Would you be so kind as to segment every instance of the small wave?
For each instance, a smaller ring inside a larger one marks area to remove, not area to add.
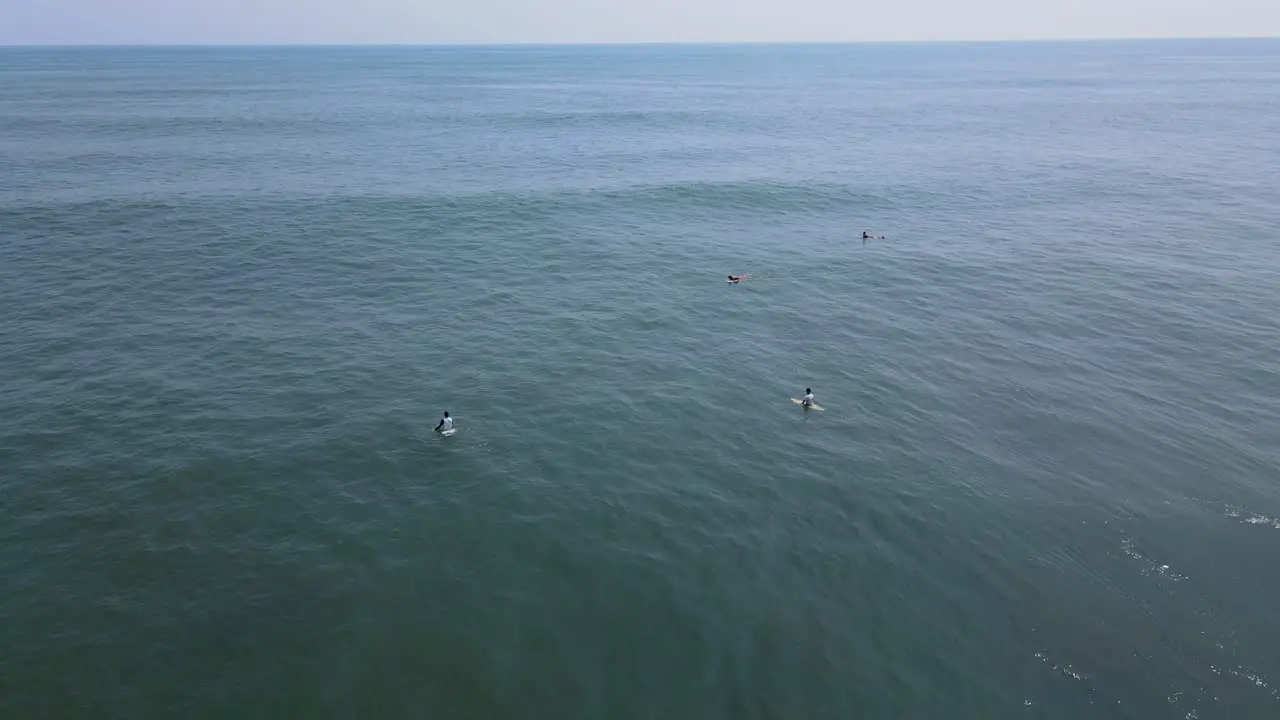
[[[1280,529],[1280,519],[1278,519],[1252,512],[1240,506],[1228,506],[1225,512],[1227,517],[1235,519],[1244,524],[1259,525],[1264,525],[1272,527],[1276,529]]]
[[[474,121],[481,122],[487,119],[516,126],[564,128],[592,128],[630,126],[652,127],[669,131],[683,126],[690,127],[707,126],[722,120],[720,115],[706,111],[668,110],[594,110],[596,111],[527,112],[492,115],[478,115]]]
[[[1243,680],[1264,691],[1274,699],[1280,702],[1280,691],[1275,688],[1257,673],[1249,669],[1242,666],[1237,666],[1234,668],[1222,668],[1215,666],[1210,666],[1211,671],[1220,676],[1232,676]]]
[[[1169,579],[1174,582],[1185,581],[1188,577],[1171,569],[1169,565],[1158,563],[1141,551],[1136,549],[1132,538],[1125,538],[1121,544],[1121,548],[1125,555],[1139,561],[1143,564],[1142,575],[1147,576],[1155,576]]]
[[[1167,701],[1179,712],[1185,711],[1184,720],[1199,720],[1198,708],[1189,708],[1185,707],[1184,692],[1178,691],[1167,697]]]
[[[1061,666],[1055,663],[1051,660],[1042,652],[1037,652],[1033,655],[1053,671],[1078,681],[1086,680],[1089,676],[1076,670],[1070,665]]]
[[[883,208],[892,204],[889,196],[869,193],[846,185],[818,182],[789,182],[769,180],[721,182],[698,181],[589,190],[585,195],[614,203],[624,201],[650,206],[690,205],[723,209],[749,210],[759,212],[810,212],[857,207],[864,211],[870,208]]]

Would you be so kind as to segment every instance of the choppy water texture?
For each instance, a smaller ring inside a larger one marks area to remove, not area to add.
[[[1272,718],[1280,716],[1280,245],[1280,41],[940,46],[443,49],[3,50],[0,59],[0,713],[4,718]],[[429,432],[444,409],[457,415],[460,432],[446,441]],[[788,400],[812,385],[826,412],[805,414]]]

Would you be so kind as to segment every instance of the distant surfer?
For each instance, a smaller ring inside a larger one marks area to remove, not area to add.
[[[865,243],[865,241],[871,239],[886,239],[886,236],[876,236],[869,234],[865,229],[862,233],[862,239]]]
[[[737,284],[746,279],[749,276],[746,274],[741,275],[737,275],[729,274],[727,282],[733,284]]]
[[[441,433],[453,430],[454,426],[454,421],[450,416],[450,415],[447,411],[443,413],[443,417],[435,429],[435,432],[439,432]]]
[[[807,409],[813,407],[815,404],[814,394],[810,388],[806,388],[805,393],[800,404]]]

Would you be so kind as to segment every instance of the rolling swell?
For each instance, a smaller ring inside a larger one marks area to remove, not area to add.
[[[875,191],[860,187],[826,183],[792,183],[763,180],[746,180],[735,182],[686,182],[531,193],[486,192],[419,197],[409,194],[346,195],[342,194],[316,196],[277,192],[208,196],[160,192],[150,202],[124,201],[119,197],[60,201],[37,200],[11,201],[0,205],[0,220],[46,225],[74,216],[113,226],[184,214],[198,215],[215,206],[236,214],[250,213],[286,217],[293,213],[344,215],[347,209],[357,210],[354,217],[384,217],[392,221],[446,219],[451,222],[473,218],[496,226],[565,210],[587,212],[595,210],[644,211],[671,209],[686,211],[730,211],[761,214],[858,211],[869,212],[898,210],[905,204],[928,203],[929,193]]]

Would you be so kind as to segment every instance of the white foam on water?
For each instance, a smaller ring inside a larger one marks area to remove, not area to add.
[[[1252,512],[1241,506],[1226,506],[1225,515],[1230,518],[1236,519],[1242,523],[1254,525],[1263,525],[1272,527],[1276,529],[1280,529],[1280,519],[1274,518],[1264,515]]]
[[[1083,681],[1089,676],[1076,670],[1071,665],[1061,666],[1053,662],[1042,652],[1037,652],[1033,655],[1051,668],[1050,669],[1078,681]]]
[[[1186,576],[1171,569],[1169,565],[1156,562],[1142,552],[1136,549],[1132,538],[1125,538],[1121,544],[1121,548],[1125,555],[1139,561],[1143,566],[1141,571],[1143,575],[1166,578],[1174,582],[1178,582],[1189,579]]]
[[[1257,673],[1249,669],[1242,666],[1237,666],[1234,668],[1222,668],[1215,666],[1210,666],[1210,668],[1216,675],[1229,675],[1240,679],[1264,691],[1274,699],[1280,702],[1280,691],[1273,687],[1263,678]]]
[[[1184,696],[1186,693],[1179,691],[1174,693],[1167,698],[1168,702],[1179,712],[1185,712],[1184,720],[1199,720],[1199,709],[1194,707],[1189,708],[1185,705]]]

